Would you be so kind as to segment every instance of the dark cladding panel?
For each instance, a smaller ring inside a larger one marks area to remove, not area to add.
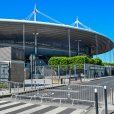
[[[11,81],[18,82],[23,82],[24,80],[24,62],[16,61],[14,62],[13,60],[11,63]]]
[[[24,60],[24,53],[22,49],[14,48],[12,48],[12,60]]]

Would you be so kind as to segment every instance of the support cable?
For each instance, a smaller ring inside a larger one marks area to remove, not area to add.
[[[78,17],[77,17],[75,22],[70,25],[72,26],[76,26],[76,28],[82,28],[96,32],[93,30],[92,29],[81,22],[79,21]]]
[[[42,12],[38,11],[38,13],[47,18],[57,23],[63,24],[63,23],[47,15]]]
[[[33,12],[24,19],[26,20],[30,20],[33,15]]]
[[[38,10],[37,11],[36,5],[35,3],[34,10],[30,15],[29,15],[24,19],[26,20],[30,20],[34,14],[35,18],[34,16],[36,22],[36,14],[38,13],[43,16],[49,19],[54,22],[59,24],[63,24],[63,23],[53,18],[42,12]]]

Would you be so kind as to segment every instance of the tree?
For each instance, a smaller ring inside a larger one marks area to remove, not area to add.
[[[102,60],[98,58],[91,58],[90,61],[91,64],[100,65],[102,65]]]

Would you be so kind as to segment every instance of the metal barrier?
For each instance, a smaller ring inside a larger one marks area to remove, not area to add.
[[[34,99],[36,100],[40,100],[40,102],[47,101],[60,102],[61,105],[61,102],[68,102],[73,104],[77,102],[83,102],[94,103],[95,100],[94,95],[94,89],[96,88],[98,92],[98,102],[103,104],[104,102],[104,91],[103,86],[88,85],[74,84],[64,85],[66,84],[53,84],[55,85],[48,84],[40,85],[36,83],[35,82],[32,86],[34,87],[28,86],[30,87],[25,87],[24,83],[15,82],[7,81],[0,81],[0,96],[4,95],[8,95],[9,94],[13,96],[11,97],[15,97],[15,99],[19,98],[20,99],[29,99],[30,101]],[[104,83],[107,84],[107,88],[108,98],[111,98],[107,101],[111,101],[108,103],[112,103],[113,105],[113,91],[114,87],[113,84],[114,80],[111,80],[110,83],[105,81]],[[111,84],[111,86],[108,85],[109,84]],[[112,88],[111,90],[109,89]],[[111,97],[110,95],[111,93]]]
[[[0,94],[1,92],[0,96],[5,95],[7,95],[15,93],[20,93],[24,91],[24,84],[20,82],[4,81],[0,81]]]
[[[4,95],[9,93],[9,84],[4,82],[0,82],[0,96]]]
[[[21,99],[25,98],[23,99],[28,99],[28,97],[30,101],[33,100],[40,100],[40,102],[47,101],[59,102],[61,104],[62,102],[66,102],[74,104],[76,102],[83,102],[94,103],[95,101],[94,93],[94,89],[97,88],[98,92],[98,97],[99,103],[103,103],[104,96],[103,91],[103,87],[99,86],[86,85],[82,85],[76,84],[78,85],[62,85],[58,87],[52,87],[51,85],[49,86],[45,86],[45,88],[38,87],[37,91],[28,93],[15,95],[16,100],[17,98]]]

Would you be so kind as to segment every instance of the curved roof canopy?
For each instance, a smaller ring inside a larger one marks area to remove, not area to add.
[[[87,30],[85,29],[81,29],[74,27],[66,25],[60,24],[47,23],[43,22],[38,22],[22,20],[3,19],[0,19],[0,41],[2,44],[2,41],[6,41],[6,44],[9,40],[11,44],[17,44],[22,45],[23,41],[23,32],[25,36],[25,44],[29,46],[34,46],[34,37],[33,33],[39,33],[38,38],[38,44],[39,46],[43,46],[47,48],[52,48],[64,50],[68,50],[68,30],[70,30],[70,37],[71,47],[71,51],[76,50],[77,44],[76,40],[81,40],[80,45],[80,49],[81,47],[83,48],[87,47],[91,48],[92,52],[91,50],[92,55],[96,54],[100,54],[106,52],[110,50],[114,47],[114,43],[107,37],[101,34],[94,31]]]

